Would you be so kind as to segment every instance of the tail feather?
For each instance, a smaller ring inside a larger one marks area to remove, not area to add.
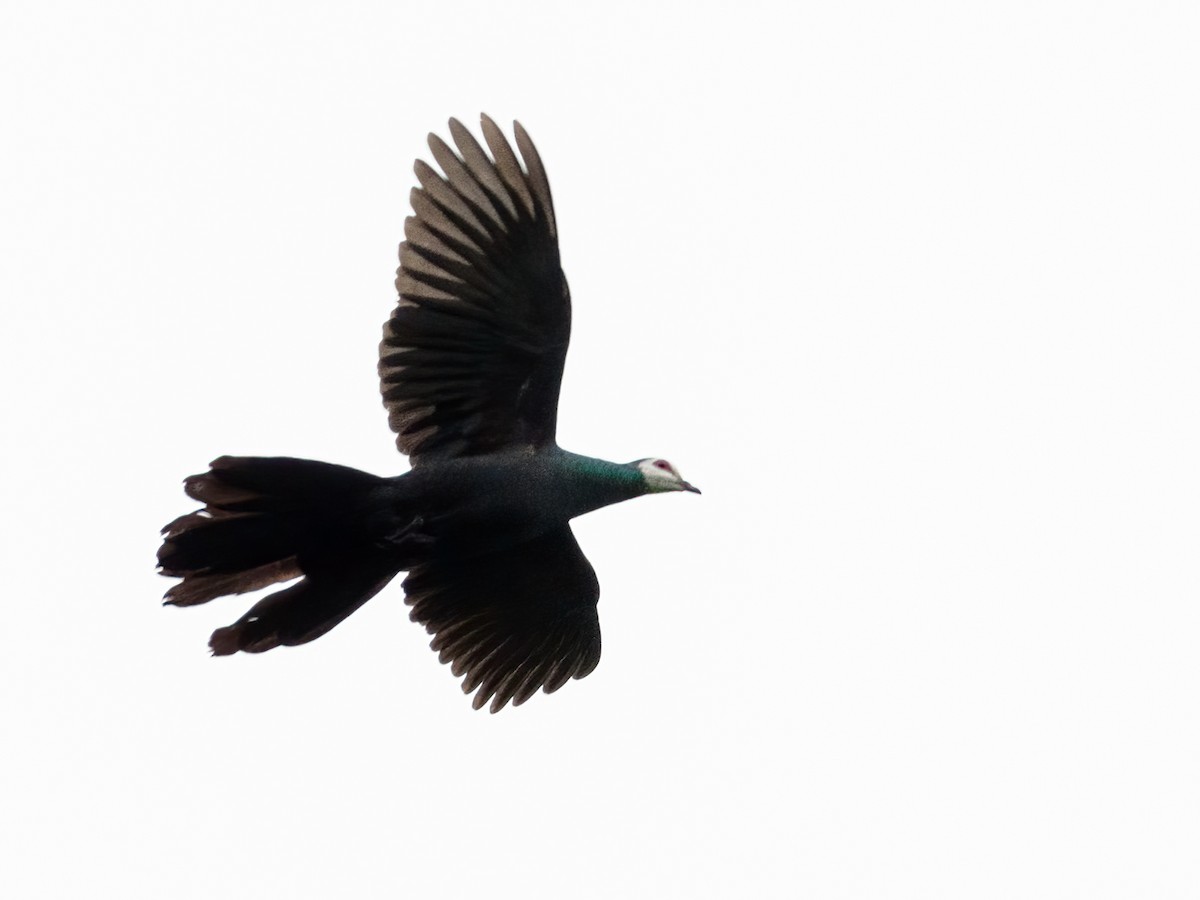
[[[187,578],[199,574],[235,574],[294,557],[317,537],[317,524],[310,515],[285,516],[277,514],[221,516],[206,516],[201,512],[174,534],[167,535],[159,551],[158,561],[164,575]]]
[[[165,525],[158,560],[162,575],[181,578],[163,597],[167,605],[192,606],[226,595],[245,593],[302,576],[301,581],[260,601],[235,624],[215,631],[209,644],[217,656],[242,650],[255,653],[277,646],[303,643],[324,634],[385,586],[401,567],[367,536],[363,523],[385,480],[347,467],[300,459],[223,457],[213,461],[209,471],[185,479],[186,494],[206,505]]]
[[[222,596],[246,593],[299,577],[303,574],[294,557],[241,572],[226,574],[191,575],[169,589],[164,596],[166,605],[185,606],[199,605]]]
[[[213,655],[229,655],[240,651],[259,653],[276,647],[302,644],[320,637],[346,618],[387,585],[397,572],[393,565],[365,556],[327,573],[319,572],[310,574],[297,584],[272,594],[257,603],[240,619],[232,625],[214,631],[209,642]]]
[[[222,456],[211,463],[209,472],[189,477],[185,482],[185,491],[195,499],[230,509],[273,510],[344,505],[347,492],[366,492],[383,481],[376,476],[349,467],[323,462],[285,457],[240,457]]]

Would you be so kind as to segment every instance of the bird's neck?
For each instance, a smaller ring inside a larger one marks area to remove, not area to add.
[[[564,468],[568,474],[567,489],[572,501],[572,518],[590,511],[635,497],[645,493],[645,481],[640,471],[628,465],[561,451]]]

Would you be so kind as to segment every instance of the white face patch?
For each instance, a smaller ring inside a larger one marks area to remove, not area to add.
[[[665,460],[651,458],[640,461],[637,465],[643,475],[650,492],[680,491],[685,490],[685,483],[679,473],[672,464]]]

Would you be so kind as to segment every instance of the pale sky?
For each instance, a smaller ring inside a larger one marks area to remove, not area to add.
[[[1196,123],[1200,14],[1193,5],[1129,3],[534,4],[12,3],[0,18],[0,220],[4,407],[0,691],[0,893],[13,898],[885,898],[1195,898],[1200,890],[1200,553],[1200,265],[1200,131]],[[416,158],[452,114],[476,130],[479,111],[527,126],[549,171],[575,316],[558,424],[564,448],[617,460],[665,456],[705,493],[640,498],[577,520],[575,530],[600,579],[604,658],[592,676],[493,717],[473,709],[392,586],[328,635],[303,647],[213,660],[206,638],[250,607],[246,597],[164,610],[154,563],[160,525],[192,508],[179,483],[221,453],[301,456],[399,474],[374,370]]]

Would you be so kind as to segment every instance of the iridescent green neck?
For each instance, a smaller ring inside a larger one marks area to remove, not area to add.
[[[572,500],[572,516],[635,497],[645,493],[646,485],[642,473],[633,466],[580,455],[560,450],[568,477],[566,488]]]

